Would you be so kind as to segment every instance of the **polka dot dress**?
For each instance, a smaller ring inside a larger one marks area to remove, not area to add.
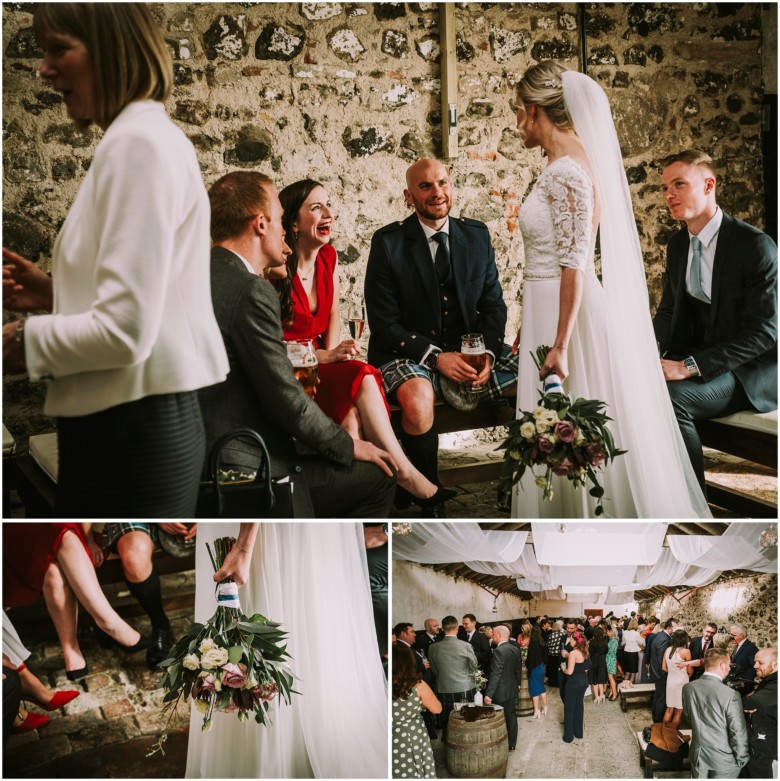
[[[430,740],[422,716],[424,707],[415,687],[406,699],[397,699],[393,701],[392,746],[392,778],[400,778],[431,779],[436,778],[433,753]]]

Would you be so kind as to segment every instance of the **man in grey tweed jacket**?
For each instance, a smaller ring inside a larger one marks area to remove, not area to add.
[[[478,663],[472,646],[468,642],[457,639],[458,621],[454,616],[446,616],[441,624],[445,636],[438,642],[429,646],[428,657],[437,681],[437,693],[443,706],[442,716],[444,725],[441,741],[445,740],[449,716],[453,709],[454,703],[464,699],[472,702],[476,691],[473,675],[478,669]]]

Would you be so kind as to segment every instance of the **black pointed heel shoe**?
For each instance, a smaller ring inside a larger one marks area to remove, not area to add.
[[[117,641],[101,629],[96,624],[94,627],[94,633],[97,641],[100,646],[105,649],[116,648],[128,653],[132,653],[149,648],[151,640],[142,636],[137,643],[131,646],[125,646]]]
[[[89,669],[86,664],[83,668],[76,669],[76,670],[66,671],[66,676],[68,680],[73,682],[78,681],[86,677],[89,673]]]
[[[425,499],[414,497],[411,499],[416,505],[425,510],[432,509],[450,500],[456,496],[458,492],[456,490],[440,487],[439,486],[435,494],[429,498]]]

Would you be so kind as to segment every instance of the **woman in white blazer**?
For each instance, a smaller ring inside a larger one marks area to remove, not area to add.
[[[83,129],[93,122],[106,131],[54,245],[52,279],[22,257],[3,249],[5,307],[21,311],[52,311],[7,324],[2,331],[5,371],[26,369],[32,381],[50,381],[44,412],[57,418],[59,455],[58,514],[65,517],[93,518],[193,517],[205,451],[205,441],[196,390],[223,381],[229,366],[211,305],[209,275],[209,206],[194,149],[182,131],[168,118],[163,103],[171,93],[172,63],[165,41],[147,7],[138,3],[44,3],[35,7],[34,29],[45,55],[39,72],[62,96],[70,117]]]

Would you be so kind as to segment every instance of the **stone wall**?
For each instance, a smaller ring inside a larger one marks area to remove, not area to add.
[[[664,619],[676,617],[682,620],[687,631],[696,637],[705,623],[713,621],[727,634],[731,624],[742,623],[748,629],[748,637],[760,647],[778,646],[778,582],[776,574],[755,574],[751,576],[731,578],[723,577],[711,585],[700,588],[680,602],[672,596],[667,596],[660,600],[641,602],[638,609],[645,615],[655,614]],[[678,599],[685,595],[685,590],[679,589],[675,592]]]
[[[509,312],[508,341],[519,324],[523,258],[517,211],[544,164],[540,152],[524,150],[515,129],[510,85],[535,61],[554,57],[578,68],[584,19],[587,71],[605,87],[614,109],[643,246],[652,306],[659,298],[665,243],[677,228],[661,204],[655,160],[684,146],[697,145],[710,150],[723,164],[719,195],[725,208],[750,222],[762,224],[761,105],[766,71],[775,85],[776,31],[769,30],[762,55],[763,20],[776,27],[776,15],[761,11],[761,4],[456,3],[460,147],[452,164],[456,193],[454,211],[489,223]],[[370,236],[380,225],[406,216],[402,196],[405,167],[422,155],[440,155],[441,126],[438,4],[432,3],[172,3],[152,5],[175,59],[176,86],[167,108],[197,149],[206,185],[233,168],[253,168],[272,174],[279,186],[309,175],[321,180],[331,192],[338,214],[333,242],[339,251],[344,299],[360,299]],[[31,3],[3,3],[3,125],[4,243],[47,266],[52,244],[91,158],[99,131],[77,132],[68,119],[61,98],[36,76],[41,54],[31,31]],[[17,438],[50,425],[40,415],[42,391],[17,377],[5,381],[5,421]]]
[[[492,623],[504,620],[513,620],[530,616],[528,602],[512,595],[501,594],[496,602],[497,613],[492,612],[494,599],[486,590],[468,581],[451,577],[420,565],[394,559],[392,571],[392,596],[391,625],[404,621],[412,622],[417,630],[422,630],[425,619],[432,617],[440,620],[449,613],[460,619],[467,613],[473,613],[480,623]]]

